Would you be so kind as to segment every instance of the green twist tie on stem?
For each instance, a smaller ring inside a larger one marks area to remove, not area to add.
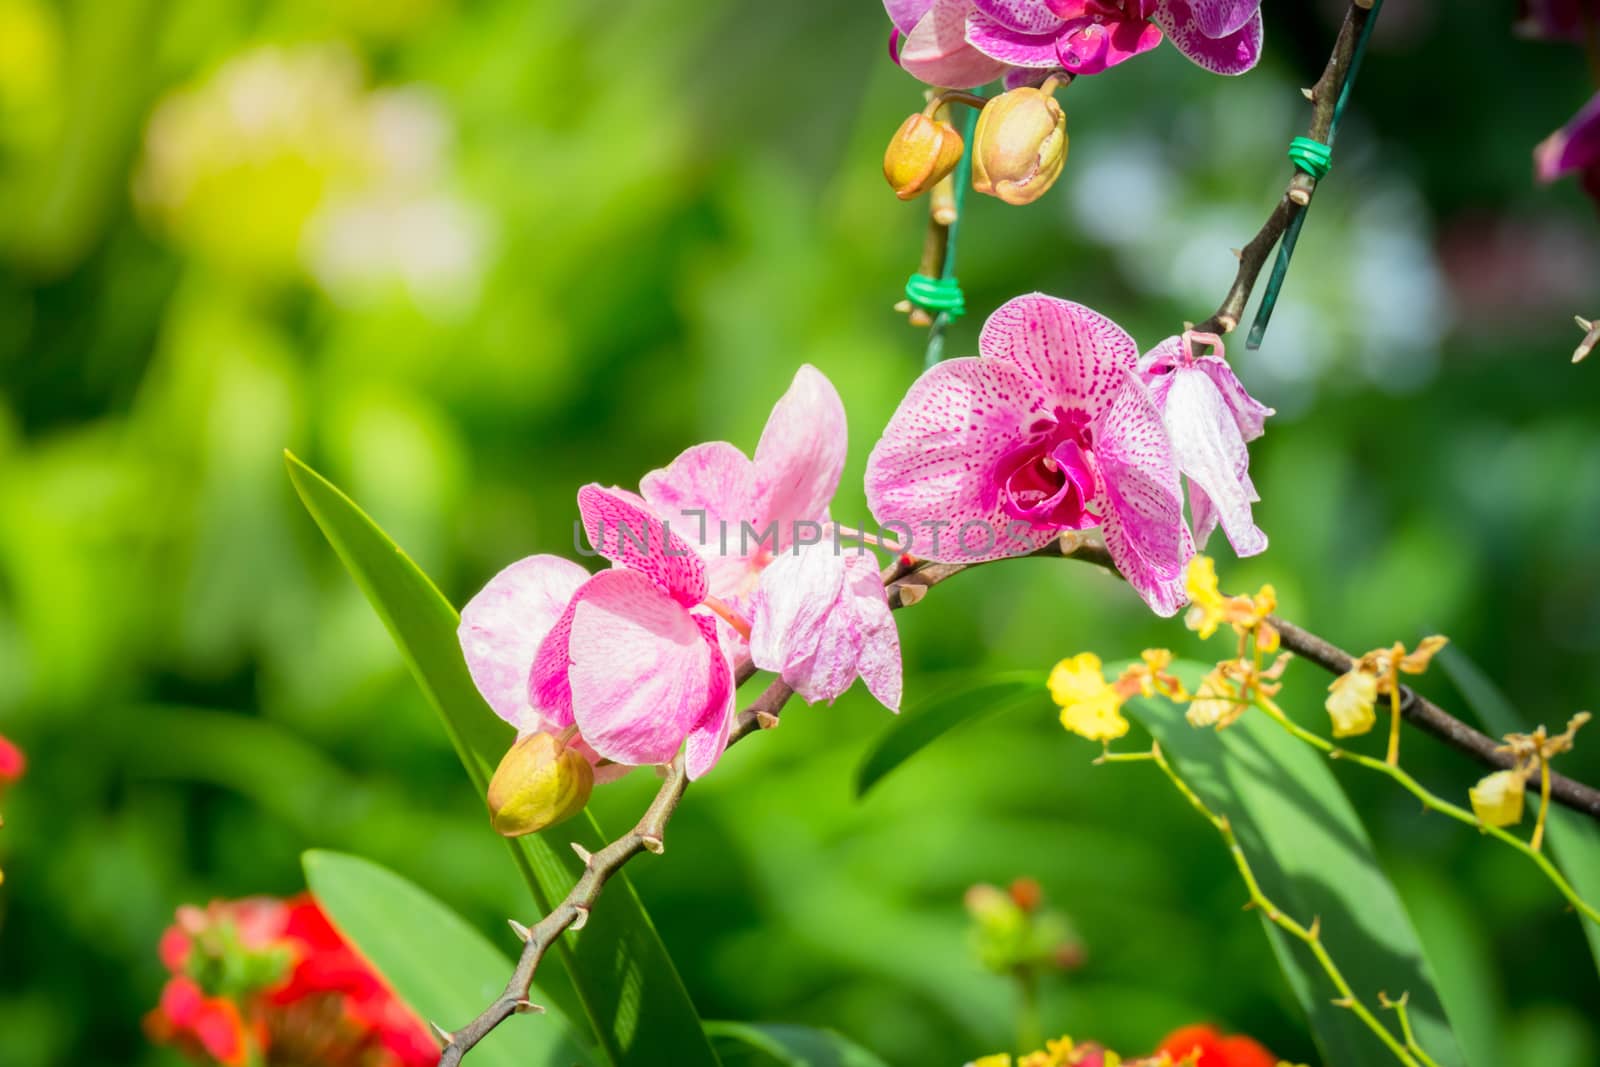
[[[1319,181],[1332,169],[1331,146],[1301,135],[1292,139],[1287,153],[1290,160],[1302,171]]]
[[[905,285],[906,296],[915,305],[929,311],[943,312],[953,319],[961,317],[966,312],[964,294],[956,278],[933,278],[920,273],[913,273]]]

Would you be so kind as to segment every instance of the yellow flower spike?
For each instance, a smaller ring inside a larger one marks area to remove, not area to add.
[[[1191,601],[1191,606],[1185,617],[1186,626],[1199,634],[1202,639],[1209,639],[1223,620],[1226,605],[1219,591],[1214,562],[1209,556],[1197,555],[1190,560],[1185,572],[1185,589]]]
[[[1487,775],[1468,791],[1473,812],[1485,826],[1502,827],[1514,825],[1520,821],[1523,813],[1526,778],[1523,772],[1518,770],[1502,770]]]
[[[1424,638],[1410,654],[1404,655],[1399,659],[1398,668],[1408,674],[1421,674],[1426,671],[1432,658],[1448,644],[1448,638],[1440,635],[1435,635]]]
[[[1091,653],[1082,653],[1058,663],[1052,671],[1048,683],[1053,699],[1061,708],[1060,721],[1067,730],[1093,741],[1108,741],[1125,736],[1130,725],[1120,712],[1124,698],[1117,688],[1106,682],[1100,658]]]
[[[1347,737],[1368,733],[1376,723],[1375,704],[1378,693],[1378,678],[1358,666],[1333,680],[1324,706],[1331,717],[1334,737]]]

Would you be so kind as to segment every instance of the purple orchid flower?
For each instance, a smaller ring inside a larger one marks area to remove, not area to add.
[[[710,592],[741,618],[749,616],[748,634],[724,630],[724,641],[735,648],[747,641],[753,664],[777,672],[808,702],[836,699],[859,675],[879,701],[897,711],[901,692],[901,651],[873,558],[843,551],[833,542],[822,543],[830,502],[837,489],[846,454],[848,437],[844,408],[831,382],[815,367],[803,365],[769,417],[752,460],[730,442],[709,442],[684,451],[666,468],[649,473],[641,482],[642,497],[696,548],[706,565]]]
[[[968,562],[1022,555],[1043,546],[1063,532],[1099,526],[1117,567],[1156,613],[1170,617],[1185,602],[1183,571],[1195,548],[1184,518],[1179,470],[1157,406],[1136,376],[1138,352],[1132,338],[1111,320],[1081,305],[1037,293],[1012,299],[988,318],[979,337],[980,357],[948,360],[927,370],[909,390],[869,458],[866,481],[868,505],[881,527],[905,534],[910,554],[931,560]]]
[[[1222,341],[1216,335],[1190,332],[1163,340],[1140,361],[1140,374],[1162,415],[1178,466],[1189,483],[1189,498],[1195,543],[1202,549],[1219,522],[1239,557],[1258,554],[1267,548],[1267,537],[1254,523],[1250,505],[1260,499],[1249,476],[1248,443],[1264,433],[1264,420],[1274,412],[1251,397],[1223,357]],[[1210,344],[1214,352],[1197,358],[1192,355],[1192,343]]]
[[[1574,172],[1580,175],[1580,184],[1587,195],[1600,204],[1600,93],[1596,93],[1565,126],[1545,139],[1534,150],[1535,172],[1541,183],[1549,183]]]
[[[1260,0],[883,0],[895,27],[891,37],[891,56],[909,72],[930,85],[971,88],[1005,75],[1008,89],[1038,78],[1043,71],[1063,69],[1075,75],[1099,73],[1159,45],[1164,32],[1184,55],[1201,67],[1218,74],[1239,75],[1255,67],[1263,44]]]
[[[524,733],[541,730],[555,733],[576,724],[581,739],[597,756],[626,766],[666,763],[684,746],[689,777],[697,779],[713,767],[726,746],[733,713],[734,677],[710,607],[705,568],[699,557],[633,494],[590,484],[578,492],[579,511],[592,546],[616,566],[591,576],[571,562],[548,556],[533,556],[500,572],[463,610],[459,635],[471,675],[490,706]]]

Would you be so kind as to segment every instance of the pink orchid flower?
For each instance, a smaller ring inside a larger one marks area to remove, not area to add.
[[[881,528],[905,534],[910,554],[935,561],[977,561],[1025,554],[1049,543],[1062,532],[1100,526],[1108,549],[1118,568],[1156,613],[1170,617],[1185,602],[1183,571],[1195,548],[1183,515],[1180,476],[1158,407],[1136,377],[1138,351],[1132,339],[1111,320],[1079,304],[1039,294],[1013,298],[987,319],[979,339],[980,357],[947,360],[927,370],[909,390],[869,458],[866,483],[868,505]]]
[[[711,594],[729,609],[734,621],[722,636],[734,648],[748,641],[753,664],[777,672],[808,702],[836,699],[858,675],[881,702],[897,711],[901,690],[901,663],[898,639],[873,558],[823,538],[829,522],[828,506],[837,489],[846,454],[848,435],[844,408],[831,382],[815,367],[803,365],[769,417],[752,460],[730,442],[712,442],[688,448],[667,467],[650,473],[641,482],[641,496],[698,551],[706,566]]]
[[[1151,350],[1140,363],[1140,373],[1162,414],[1177,464],[1189,483],[1189,499],[1196,545],[1203,546],[1219,522],[1238,556],[1253,556],[1267,549],[1267,537],[1253,522],[1251,504],[1260,499],[1249,476],[1248,442],[1262,436],[1265,418],[1275,413],[1251,397],[1223,357],[1222,341],[1217,335],[1191,332],[1168,338]],[[1210,345],[1213,353],[1197,358],[1192,355],[1194,343]]]
[[[558,732],[574,725],[595,756],[625,766],[666,763],[684,746],[688,776],[697,779],[713,767],[726,747],[733,711],[734,686],[731,665],[720,641],[704,564],[689,545],[670,531],[641,499],[625,491],[590,484],[577,494],[582,520],[592,546],[615,566],[592,576],[573,563],[553,556],[533,556],[503,570],[463,610],[459,634],[471,676],[492,708],[524,733],[540,730]]]
[[[1008,88],[1031,80],[1028,72],[1063,69],[1075,75],[1098,73],[1156,47],[1165,33],[1186,57],[1209,72],[1238,75],[1255,67],[1263,44],[1259,0],[883,0],[895,27],[891,39],[891,57],[915,77],[932,85],[971,88],[1005,75]]]
[[[1600,93],[1596,93],[1565,126],[1545,139],[1534,149],[1535,173],[1540,182],[1547,184],[1567,175],[1577,173],[1581,187],[1590,198],[1600,204]]]

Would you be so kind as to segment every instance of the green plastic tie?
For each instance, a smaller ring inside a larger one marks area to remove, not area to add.
[[[1288,157],[1302,171],[1319,181],[1324,178],[1331,169],[1332,163],[1332,151],[1331,146],[1307,137],[1299,136],[1292,140],[1288,149]]]
[[[1331,169],[1331,147],[1340,122],[1344,114],[1371,35],[1384,0],[1374,0],[1353,50],[1350,65],[1343,80],[1331,119],[1326,144],[1307,137],[1295,137],[1290,144],[1287,154],[1297,168],[1319,182]],[[1247,350],[1259,349],[1276,305],[1309,205],[1305,204],[1294,216],[1282,237],[1274,266],[1246,342]]]
[[[961,317],[966,312],[964,295],[957,278],[935,278],[919,273],[913,273],[905,285],[906,296],[915,305],[931,312],[944,312],[952,319]]]

